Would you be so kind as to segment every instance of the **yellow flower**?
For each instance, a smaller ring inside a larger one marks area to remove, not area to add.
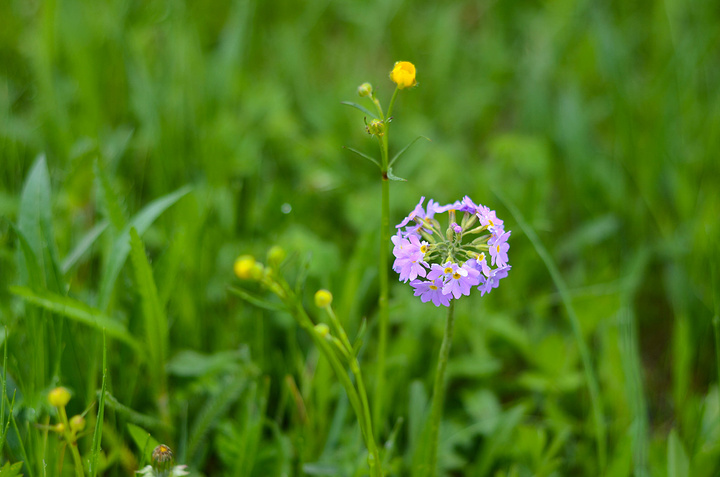
[[[397,84],[398,88],[402,89],[416,85],[416,70],[414,64],[406,61],[400,61],[395,63],[394,67],[390,74],[390,79]]]

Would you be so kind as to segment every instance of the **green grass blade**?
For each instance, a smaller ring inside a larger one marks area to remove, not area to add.
[[[61,267],[62,274],[67,274],[79,261],[82,256],[89,250],[99,237],[107,228],[109,223],[106,219],[97,224],[89,231],[84,235],[73,249],[62,262]]]
[[[29,459],[22,439],[22,435],[19,431],[15,417],[13,412],[15,401],[15,397],[13,394],[13,399],[10,404],[9,411],[9,423],[12,423],[13,428],[17,437],[18,444],[27,469],[30,477],[34,476],[33,468]],[[2,396],[2,399],[7,399],[7,396]]]
[[[45,281],[44,276],[37,260],[37,257],[25,235],[14,223],[9,222],[10,226],[15,232],[19,241],[25,263],[25,270],[27,273],[27,283],[34,288],[44,288]]]
[[[60,271],[52,228],[52,210],[50,178],[44,155],[40,155],[35,162],[25,182],[21,196],[18,214],[18,228],[24,235],[37,260],[40,267],[44,272],[47,286],[54,291],[63,293],[65,289]]]
[[[122,231],[127,225],[127,219],[126,214],[120,205],[120,202],[115,191],[112,186],[111,182],[104,169],[96,162],[94,165],[94,171],[101,201],[100,201],[103,213],[110,223],[115,231]]]
[[[224,385],[219,393],[208,400],[197,416],[190,432],[187,450],[187,455],[188,459],[194,459],[203,438],[211,426],[226,413],[229,408],[238,398],[247,385],[247,380],[245,376],[237,376],[229,378],[229,382]]]
[[[89,472],[91,477],[96,477],[98,470],[98,460],[101,448],[102,432],[104,417],[105,397],[107,381],[107,349],[105,335],[103,333],[103,367],[101,391],[99,398],[98,410],[91,449],[91,455],[89,465]]]
[[[2,393],[0,396],[0,453],[4,447],[6,435],[8,429],[5,423],[5,407],[7,388],[7,355],[8,337],[7,326],[4,329],[5,334],[3,342],[3,370],[1,380],[2,378]]]
[[[582,360],[587,388],[589,392],[595,424],[595,431],[599,466],[602,472],[605,468],[607,460],[606,441],[606,425],[603,415],[601,398],[597,378],[592,363],[589,350],[583,337],[580,322],[572,304],[572,300],[567,286],[551,256],[540,240],[532,227],[527,223],[517,207],[506,198],[498,190],[493,189],[494,193],[508,209],[533,245],[536,251],[543,261],[559,293],[567,314]]]
[[[17,287],[10,287],[9,291],[30,303],[78,322],[89,326],[99,331],[106,330],[109,335],[122,341],[136,350],[140,349],[139,343],[131,336],[123,325],[105,314],[100,310],[91,307],[80,301],[48,291],[34,291],[27,287]]]
[[[99,308],[105,310],[109,303],[115,283],[130,251],[130,227],[134,227],[140,235],[166,210],[191,190],[191,186],[185,186],[150,203],[136,215],[132,219],[119,235],[113,245],[111,254],[104,268],[100,283],[98,303]]]
[[[677,434],[677,431],[673,428],[669,435],[667,445],[667,473],[668,477],[688,477],[690,474],[690,465],[688,456]]]
[[[163,421],[155,417],[140,413],[120,403],[111,393],[106,391],[104,394],[105,396],[105,403],[108,408],[125,417],[129,421],[148,428],[155,429],[166,429],[169,427]]]
[[[135,277],[137,289],[141,296],[141,302],[144,318],[145,340],[145,347],[150,357],[150,364],[151,372],[155,374],[153,382],[160,386],[160,393],[164,392],[166,388],[165,362],[168,348],[168,325],[166,315],[160,303],[152,270],[147,258],[145,249],[136,229],[132,226],[130,233],[131,258],[135,272]]]
[[[618,312],[619,349],[625,378],[626,393],[632,415],[631,431],[634,471],[635,477],[642,477],[648,475],[647,469],[648,449],[648,428],[647,405],[643,389],[642,363],[640,354],[637,321],[632,304],[644,276],[644,272],[648,259],[648,253],[639,253],[630,263],[625,284],[622,288],[620,308]]]

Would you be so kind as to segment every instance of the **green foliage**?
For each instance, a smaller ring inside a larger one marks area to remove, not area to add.
[[[73,462],[53,429],[58,412],[47,404],[47,391],[60,384],[73,391],[67,416],[86,413],[87,427],[77,445],[91,475],[126,476],[150,462],[155,441],[167,444],[194,475],[360,475],[368,467],[361,431],[332,367],[282,304],[260,287],[236,281],[231,269],[239,254],[261,256],[278,243],[290,253],[284,270],[308,311],[317,288],[332,290],[337,317],[352,340],[371,397],[378,354],[378,266],[380,176],[364,159],[378,162],[377,140],[366,133],[363,122],[376,116],[356,94],[358,85],[370,80],[379,97],[388,98],[394,87],[387,76],[396,59],[415,63],[419,86],[401,91],[392,113],[388,176],[390,183],[390,229],[425,195],[443,203],[466,194],[498,211],[511,234],[511,275],[489,296],[458,302],[438,465],[441,475],[598,475],[627,476],[715,476],[720,470],[719,320],[720,196],[720,70],[717,2],[444,2],[262,2],[255,0],[188,1],[9,1],[0,3],[0,317],[4,350],[0,423],[0,475],[74,475]],[[391,280],[386,369],[378,443],[389,475],[410,475],[425,457],[424,433],[442,330],[442,310],[418,302],[407,285]]]

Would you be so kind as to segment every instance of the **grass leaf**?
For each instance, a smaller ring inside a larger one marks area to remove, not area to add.
[[[98,303],[100,309],[107,309],[115,283],[130,251],[130,228],[134,227],[139,234],[143,234],[155,220],[166,210],[191,190],[191,186],[185,186],[150,203],[132,218],[130,222],[119,235],[112,246],[112,252],[104,268],[100,283]]]
[[[603,416],[602,405],[598,382],[592,363],[588,347],[583,337],[580,322],[572,304],[572,300],[567,286],[551,256],[540,240],[534,230],[524,219],[518,208],[497,190],[493,189],[494,193],[508,209],[533,245],[536,251],[543,261],[559,293],[567,314],[582,361],[585,375],[585,379],[591,401],[592,411],[594,416],[597,451],[600,468],[604,470],[607,461],[606,448],[606,424]]]
[[[93,434],[93,439],[91,449],[91,455],[89,465],[89,472],[91,477],[96,477],[98,470],[98,460],[101,449],[102,434],[102,430],[104,418],[105,396],[107,384],[107,348],[105,334],[103,334],[103,363],[102,382],[95,427]]]
[[[47,286],[53,291],[63,293],[65,289],[60,271],[52,228],[52,216],[51,185],[45,157],[41,155],[36,160],[24,184],[19,207],[18,220],[18,229],[22,232],[34,254],[39,266],[44,272]]]
[[[95,225],[93,228],[84,235],[73,249],[62,262],[61,269],[63,274],[67,274],[79,261],[85,253],[89,250],[99,237],[107,228],[109,224],[108,220],[103,220]]]
[[[155,282],[150,265],[147,258],[145,249],[136,229],[131,226],[130,233],[131,257],[135,274],[135,278],[137,289],[140,295],[144,319],[145,341],[145,347],[150,357],[150,367],[155,376],[153,382],[160,386],[160,390],[164,392],[166,379],[165,370],[165,363],[168,345],[168,325],[166,315],[160,303]]]
[[[109,335],[122,341],[136,350],[140,350],[140,344],[131,336],[123,325],[110,317],[103,312],[75,299],[48,291],[35,291],[27,287],[16,287],[10,287],[10,292],[22,298],[32,304],[91,327],[99,331],[106,330]]]
[[[670,432],[667,445],[667,473],[668,477],[688,477],[690,474],[690,463],[686,452],[678,436],[677,431],[673,428]]]

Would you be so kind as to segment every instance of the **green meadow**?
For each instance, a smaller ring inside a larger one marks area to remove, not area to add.
[[[381,240],[381,171],[348,148],[379,159],[378,140],[365,132],[370,116],[341,102],[373,106],[357,89],[369,81],[385,108],[396,89],[388,74],[397,60],[415,64],[418,85],[398,91],[388,135],[390,157],[420,136],[393,165],[391,173],[407,181],[389,181],[389,235],[424,196],[445,205],[468,196],[496,211],[510,231],[510,273],[490,295],[475,291],[457,301],[435,467],[436,476],[627,476],[710,477],[720,475],[720,15],[715,1],[360,1],[7,0],[0,2],[0,394],[0,476],[127,476],[158,462],[156,446],[163,443],[191,476],[372,476],[365,426],[346,387],[359,385],[357,375],[330,362],[320,340],[297,321],[302,309],[311,322],[332,324],[313,299],[319,288],[333,292],[332,309],[353,343],[367,391],[383,476],[424,476],[434,381],[447,310],[421,301],[390,267],[379,267]],[[256,280],[240,280],[234,271],[236,257],[250,255],[285,278],[294,308]],[[388,325],[382,326],[379,300],[383,274],[389,276]],[[60,386],[70,393],[67,403],[50,392]],[[282,265],[268,250],[282,248]]]

